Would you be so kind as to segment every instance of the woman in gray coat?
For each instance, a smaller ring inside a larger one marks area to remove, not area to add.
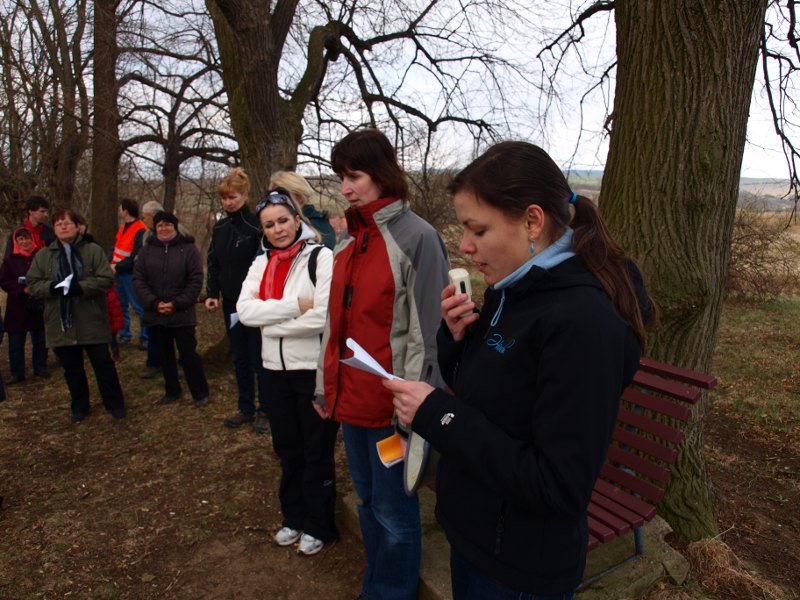
[[[52,348],[64,370],[64,375],[71,394],[72,422],[81,422],[90,411],[88,382],[84,368],[83,352],[88,355],[96,377],[103,402],[114,418],[124,418],[126,414],[122,392],[117,372],[109,351],[110,334],[105,292],[113,285],[114,277],[103,249],[79,234],[77,224],[79,216],[71,209],[60,209],[53,214],[53,223],[57,240],[37,253],[27,274],[27,286],[30,294],[44,301],[44,314],[46,345]]]

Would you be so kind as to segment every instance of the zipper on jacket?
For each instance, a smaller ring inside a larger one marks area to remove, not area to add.
[[[367,250],[369,238],[369,233],[368,231],[364,231],[362,238],[361,246],[360,251],[363,255]]]
[[[352,302],[354,289],[352,285],[346,285],[345,288],[343,304],[344,308],[349,308],[352,306]]]
[[[284,338],[282,337],[280,338],[279,339],[279,354],[282,367],[283,371],[287,371],[283,353],[283,344]]]
[[[169,245],[164,245],[164,258],[162,262],[161,292],[161,296],[162,298],[166,297],[166,289],[167,271],[168,253],[169,249]]]
[[[501,550],[501,546],[502,536],[504,532],[505,522],[505,517],[507,501],[504,499],[501,504],[500,511],[500,515],[497,522],[496,529],[495,534],[496,532],[494,551],[495,556],[499,555]]]

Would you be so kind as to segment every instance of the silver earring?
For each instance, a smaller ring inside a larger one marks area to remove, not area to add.
[[[535,252],[534,242],[535,241],[531,240],[530,247],[530,254],[532,254],[532,256]]]

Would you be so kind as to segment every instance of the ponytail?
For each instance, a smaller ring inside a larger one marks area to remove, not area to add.
[[[633,262],[614,239],[595,206],[588,198],[577,196],[573,202],[574,214],[570,224],[573,230],[573,248],[576,254],[600,282],[612,301],[617,311],[637,335],[643,346],[653,309],[648,298],[640,298],[632,278],[632,271],[638,271]]]
[[[469,190],[486,203],[497,208],[513,219],[524,218],[526,207],[532,203],[539,205],[552,221],[554,240],[570,225],[573,230],[573,248],[576,254],[601,283],[618,313],[636,333],[642,343],[654,310],[641,282],[639,270],[614,239],[595,206],[588,198],[576,195],[570,188],[561,170],[543,149],[527,142],[507,141],[492,146],[455,176],[448,189],[453,194],[460,190]],[[570,217],[570,205],[575,209]]]

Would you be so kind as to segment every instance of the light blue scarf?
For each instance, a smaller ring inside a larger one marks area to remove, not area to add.
[[[541,252],[536,254],[510,274],[492,286],[492,289],[501,291],[501,298],[500,303],[490,323],[491,327],[495,327],[501,315],[505,300],[505,288],[511,287],[525,276],[534,266],[542,269],[549,270],[575,255],[572,245],[572,238],[573,230],[568,226],[564,234],[556,241]]]

